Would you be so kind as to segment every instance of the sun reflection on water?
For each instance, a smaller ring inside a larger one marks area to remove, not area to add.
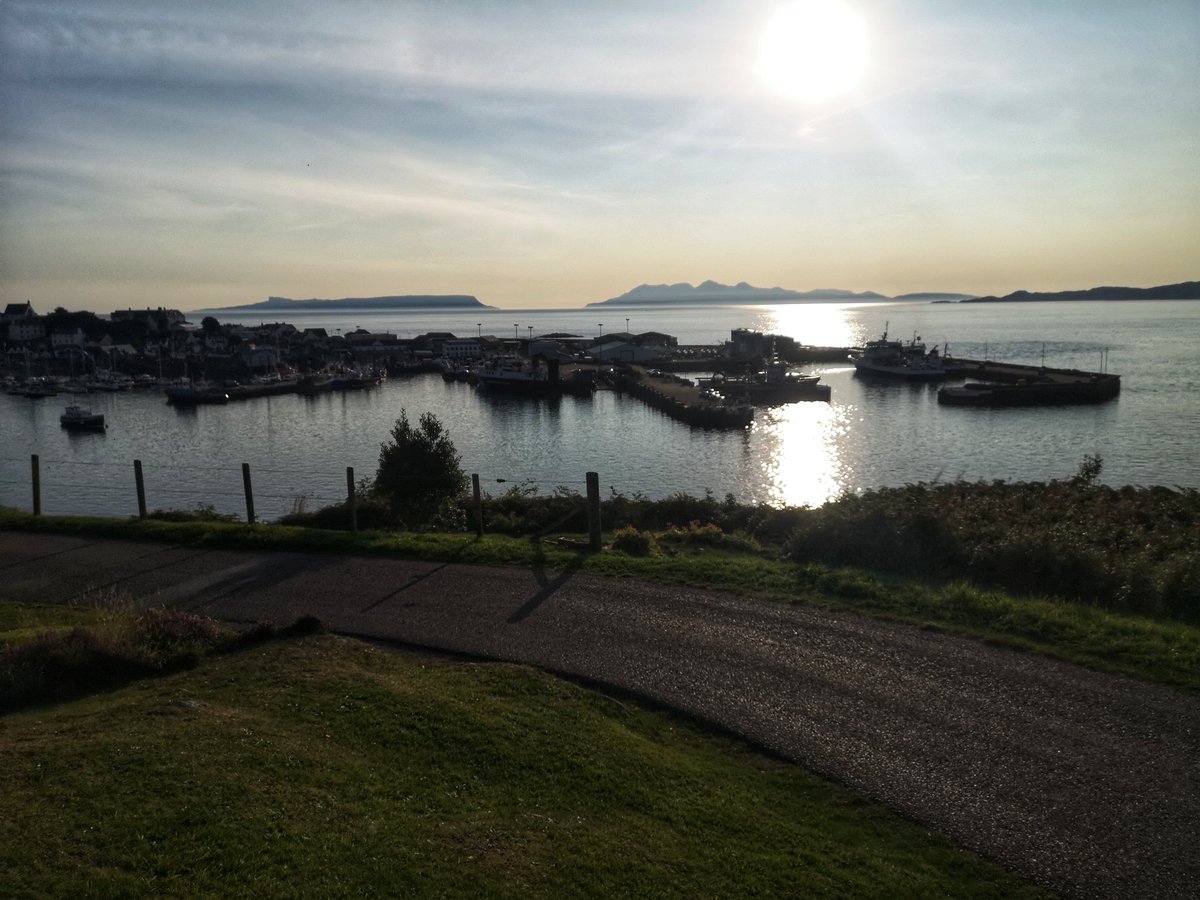
[[[848,451],[856,409],[840,404],[835,396],[834,403],[804,402],[757,410],[754,428],[755,449],[747,459],[754,470],[750,480],[767,487],[764,501],[776,505],[819,505],[853,487],[853,468]],[[767,333],[789,335],[802,344],[825,347],[847,347],[862,343],[861,327],[848,304],[823,303],[755,308],[749,327]],[[797,366],[804,370],[828,369],[827,363],[815,367]]]
[[[761,307],[754,327],[766,333],[787,335],[792,337],[801,344],[826,347],[846,347],[858,345],[863,341],[862,328],[859,317],[852,314],[853,306],[840,303],[814,303]]]
[[[774,505],[799,506],[805,505],[816,506],[843,493],[851,482],[843,448],[850,431],[849,420],[852,410],[820,402],[801,402],[757,411],[755,427],[760,442],[755,458],[761,482],[770,486],[767,501]]]

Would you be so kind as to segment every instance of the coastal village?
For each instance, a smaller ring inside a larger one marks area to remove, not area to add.
[[[216,403],[280,393],[365,388],[391,377],[429,373],[513,392],[533,394],[585,394],[599,387],[620,387],[671,415],[701,426],[746,425],[752,418],[750,397],[756,387],[788,399],[828,399],[829,393],[816,376],[784,371],[791,363],[817,359],[846,360],[847,348],[803,348],[791,338],[738,329],[723,344],[680,346],[676,337],[658,332],[619,333],[590,337],[561,333],[534,335],[531,327],[503,336],[432,331],[409,338],[357,329],[343,333],[276,322],[256,325],[223,324],[212,315],[192,324],[178,309],[121,309],[107,317],[61,309],[42,316],[27,303],[6,305],[0,323],[4,351],[0,371],[6,391],[35,399],[45,396],[143,388],[163,390],[174,403]],[[702,384],[672,372],[690,370],[724,373]]]
[[[680,345],[676,337],[658,332],[602,334],[593,338],[563,333],[538,334],[514,326],[513,335],[460,335],[436,330],[410,338],[358,328],[344,333],[280,322],[251,325],[222,323],[211,314],[192,324],[181,311],[167,308],[117,310],[108,317],[62,309],[40,316],[29,303],[8,304],[0,317],[0,376],[5,392],[31,398],[139,388],[163,390],[167,402],[182,405],[215,404],[279,394],[365,389],[393,377],[430,373],[491,389],[533,396],[589,395],[600,387],[618,390],[692,426],[741,428],[752,424],[755,406],[830,399],[831,392],[818,375],[796,367],[817,362],[851,362],[860,376],[915,381],[956,380],[938,391],[938,402],[956,406],[998,406],[1104,402],[1119,395],[1118,375],[950,358],[946,348],[928,348],[916,337],[906,343],[883,336],[858,348],[804,346],[790,337],[734,328],[728,341],[709,345]],[[71,430],[104,430],[103,417],[71,402],[59,420]],[[691,379],[680,373],[706,373]]]

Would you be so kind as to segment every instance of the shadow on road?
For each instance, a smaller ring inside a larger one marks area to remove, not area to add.
[[[534,538],[535,560],[532,570],[534,576],[541,588],[506,620],[510,624],[518,624],[534,612],[548,599],[571,579],[582,567],[587,554],[580,551],[552,581],[548,576],[545,567],[545,557],[539,540]]]

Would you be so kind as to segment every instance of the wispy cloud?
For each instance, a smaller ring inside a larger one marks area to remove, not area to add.
[[[937,0],[856,0],[871,28],[872,63],[861,89],[821,107],[785,104],[756,80],[754,51],[775,0],[623,3],[526,2],[167,3],[124,0],[23,0],[0,9],[0,257],[8,291],[38,284],[28,273],[54,271],[45,239],[80,244],[73,266],[160,273],[158,284],[224,255],[239,272],[253,272],[255,255],[297,261],[333,246],[344,277],[389,271],[475,271],[472,261],[525,258],[576,269],[591,252],[627,269],[629,282],[655,279],[640,268],[652,252],[666,266],[688,266],[699,248],[750,282],[758,271],[794,271],[794,287],[810,285],[789,243],[818,240],[831,263],[852,267],[865,251],[887,257],[920,229],[931,246],[975,227],[1002,245],[1033,225],[1083,232],[1090,220],[1116,228],[1130,215],[1199,228],[1194,158],[1200,149],[1200,62],[1189,42],[1200,29],[1200,7],[1184,0],[1079,5],[1028,1],[966,4]],[[151,233],[159,265],[143,251]]]

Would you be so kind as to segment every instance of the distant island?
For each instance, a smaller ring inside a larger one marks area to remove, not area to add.
[[[791,302],[887,302],[976,303],[1099,300],[1183,300],[1200,299],[1200,281],[1145,288],[1119,287],[1098,287],[1084,290],[1051,292],[1017,291],[1004,296],[983,296],[954,292],[919,292],[890,296],[871,291],[858,292],[832,288],[798,291],[778,287],[759,288],[743,282],[730,286],[709,280],[694,286],[689,283],[641,285],[618,297],[587,304],[585,308],[660,305],[718,304],[728,305]]]
[[[960,302],[1021,302],[1076,301],[1088,300],[1097,301],[1122,300],[1185,300],[1200,299],[1200,280],[1176,284],[1145,288],[1118,287],[1104,286],[1084,290],[1051,292],[1032,292],[1020,290],[1001,297],[993,296],[976,297]]]
[[[731,286],[709,280],[695,286],[687,283],[648,285],[643,284],[618,297],[587,304],[587,308],[610,306],[631,306],[673,304],[703,304],[707,303],[742,304],[812,301],[884,301],[893,299],[874,292],[856,292],[838,289],[819,289],[802,292],[775,287],[769,288],[756,288],[744,282]]]
[[[475,297],[467,295],[398,295],[376,297],[329,299],[308,299],[300,300],[273,296],[265,301],[237,306],[224,307],[219,311],[238,310],[303,311],[347,308],[383,310],[436,309],[496,309],[478,301]]]
[[[890,299],[897,301],[925,301],[937,303],[951,303],[974,299],[978,295],[949,292],[917,292],[897,295]]]

